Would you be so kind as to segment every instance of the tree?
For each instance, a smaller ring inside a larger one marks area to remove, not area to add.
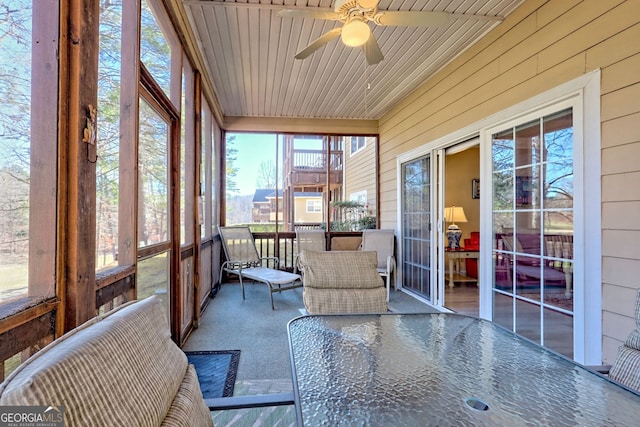
[[[117,250],[118,228],[120,136],[120,97],[122,28],[122,0],[100,0],[100,19],[98,93],[98,160],[96,164],[96,261],[99,268],[114,262]]]
[[[226,193],[236,194],[240,193],[235,180],[239,170],[235,164],[237,157],[238,149],[233,147],[235,140],[236,136],[228,136],[226,143]]]
[[[276,189],[276,179],[275,172],[276,170],[274,162],[271,160],[267,161],[262,161],[259,166],[258,171],[258,176],[256,180],[256,187],[266,189]]]
[[[0,110],[0,249],[2,253],[1,262],[18,263],[23,264],[28,260],[29,221],[31,126],[31,62],[32,34],[31,27],[32,7],[31,0],[16,0],[0,4],[0,72],[0,96],[3,100],[3,106]],[[0,288],[4,283],[4,278],[0,278]],[[24,278],[26,284],[26,274]]]

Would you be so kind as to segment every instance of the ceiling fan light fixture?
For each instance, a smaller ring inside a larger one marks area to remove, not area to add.
[[[368,40],[370,36],[371,32],[370,28],[365,22],[358,20],[352,20],[343,26],[341,34],[341,38],[343,43],[348,46],[352,47],[356,47],[364,45]]]

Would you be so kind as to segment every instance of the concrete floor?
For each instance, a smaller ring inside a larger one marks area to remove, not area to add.
[[[301,311],[304,307],[302,300],[302,287],[274,294],[275,310],[271,309],[267,285],[256,283],[245,283],[246,300],[242,299],[239,283],[226,283],[210,302],[201,319],[199,328],[192,333],[184,347],[184,351],[203,350],[241,350],[237,381],[261,381],[266,380],[278,382],[291,378],[290,359],[287,332],[287,322],[302,315]],[[389,310],[397,312],[436,312],[435,308],[422,303],[404,292],[392,290],[390,294]]]
[[[184,351],[207,350],[241,350],[239,366],[233,396],[241,396],[292,392],[292,384],[287,329],[287,322],[303,314],[302,288],[293,289],[274,295],[275,310],[271,309],[267,285],[250,283],[245,285],[246,300],[242,299],[241,289],[238,283],[226,283],[210,302],[201,319],[199,328],[192,333],[184,347]],[[293,406],[272,407],[218,411],[211,412],[215,427],[227,426],[240,427],[268,426],[273,427],[292,427],[296,425],[295,412]],[[389,308],[393,312],[436,312],[437,310],[400,291],[391,290]]]

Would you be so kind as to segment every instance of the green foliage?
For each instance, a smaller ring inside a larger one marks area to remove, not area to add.
[[[239,194],[239,189],[235,180],[239,170],[235,163],[237,159],[238,149],[233,146],[235,142],[235,136],[229,136],[226,141],[226,189],[227,193],[235,194]]]
[[[359,227],[361,230],[368,229],[375,229],[377,226],[377,219],[375,216],[371,216],[367,215],[359,219],[358,222]]]
[[[141,8],[140,50],[140,59],[152,75],[168,96],[170,96],[171,68],[167,65],[171,63],[171,48],[146,1],[141,1]]]
[[[332,206],[343,210],[353,210],[364,209],[364,205],[360,203],[355,201],[345,200],[340,200],[338,201],[334,201],[332,202]]]
[[[365,205],[356,201],[344,200],[332,202],[332,206],[338,209],[341,211],[339,216],[342,220],[331,221],[331,231],[357,231],[365,229],[375,229],[377,225],[377,218],[368,214]]]

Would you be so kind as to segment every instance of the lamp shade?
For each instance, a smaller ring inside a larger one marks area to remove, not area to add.
[[[352,20],[343,26],[341,34],[341,38],[344,44],[351,47],[355,47],[360,46],[366,43],[369,38],[371,31],[369,27],[365,22],[358,20]]]
[[[445,207],[444,212],[444,218],[446,222],[454,223],[459,222],[467,222],[466,216],[462,207],[453,206],[449,207]]]

